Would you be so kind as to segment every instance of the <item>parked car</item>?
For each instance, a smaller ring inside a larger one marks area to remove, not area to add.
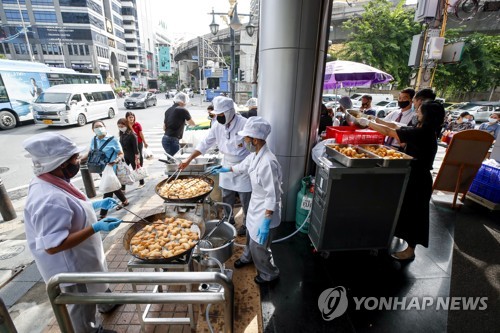
[[[483,122],[488,121],[489,116],[494,112],[500,112],[500,102],[476,101],[478,102],[469,102],[464,105],[458,109],[454,110],[451,114],[452,120],[457,119],[462,112],[466,111],[473,116],[476,122]]]
[[[125,99],[124,104],[124,105],[126,109],[133,108],[146,108],[149,106],[156,106],[157,102],[157,98],[156,97],[153,93],[149,92],[135,92]]]
[[[333,94],[324,94],[323,93],[322,98],[323,103],[333,102],[337,101],[342,97],[341,95]]]
[[[399,109],[398,104],[399,103],[395,100],[391,101],[381,101],[375,104],[373,107],[376,111],[376,114],[378,118],[383,118],[387,116],[391,112]]]

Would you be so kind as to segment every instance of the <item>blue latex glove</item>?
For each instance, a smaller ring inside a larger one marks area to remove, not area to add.
[[[109,210],[117,206],[118,205],[118,201],[116,199],[110,198],[106,198],[102,200],[95,201],[92,203],[94,211],[95,210],[100,209]]]
[[[211,167],[207,169],[207,172],[210,172],[212,174],[217,174],[222,173],[229,172],[232,170],[228,167],[222,167],[221,165],[217,165],[212,167]]]
[[[269,234],[271,219],[272,221],[271,217],[265,217],[257,232],[258,242],[259,244],[264,245],[266,241]]]
[[[119,226],[122,221],[121,219],[111,217],[107,217],[105,218],[100,220],[92,225],[94,232],[105,231],[109,232],[113,230]]]

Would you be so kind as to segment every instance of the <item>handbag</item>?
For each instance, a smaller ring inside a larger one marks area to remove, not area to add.
[[[121,189],[121,185],[119,180],[114,171],[113,167],[109,165],[107,165],[104,169],[101,180],[99,188],[101,192],[106,193],[114,192],[115,191]]]
[[[148,177],[149,175],[146,168],[144,167],[139,166],[134,170],[133,174],[135,181],[143,180],[143,179]]]
[[[154,156],[152,152],[149,148],[145,148],[145,146],[142,151],[143,157],[146,159],[153,159],[154,157]]]
[[[122,185],[132,185],[135,181],[135,179],[133,175],[133,169],[122,160],[117,164],[116,174],[119,180]]]

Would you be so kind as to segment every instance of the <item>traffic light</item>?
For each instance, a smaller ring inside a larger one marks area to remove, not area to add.
[[[240,73],[239,81],[245,81],[245,72],[244,70],[240,70],[239,75]]]

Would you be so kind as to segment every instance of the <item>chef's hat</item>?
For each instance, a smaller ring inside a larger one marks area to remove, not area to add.
[[[181,102],[185,104],[188,104],[190,100],[188,95],[184,93],[180,92],[174,96],[173,101],[175,103]]]
[[[256,107],[258,106],[258,102],[257,98],[250,98],[247,102],[245,106],[248,107]]]
[[[227,97],[221,96],[217,96],[213,99],[213,103],[214,109],[212,113],[217,115],[220,114],[227,112],[231,110],[234,110],[234,103],[232,99]]]
[[[61,134],[50,132],[46,132],[31,137],[23,141],[23,148],[30,153],[26,156],[32,158],[34,172],[38,177],[38,175],[50,172],[54,170],[62,164],[70,159],[74,155],[81,152],[86,149],[86,147],[78,146],[68,138]]]
[[[248,136],[248,137],[266,140],[271,131],[271,125],[264,118],[257,116],[253,117],[250,117],[245,124],[243,130],[238,132],[238,136],[239,135],[243,137]]]

